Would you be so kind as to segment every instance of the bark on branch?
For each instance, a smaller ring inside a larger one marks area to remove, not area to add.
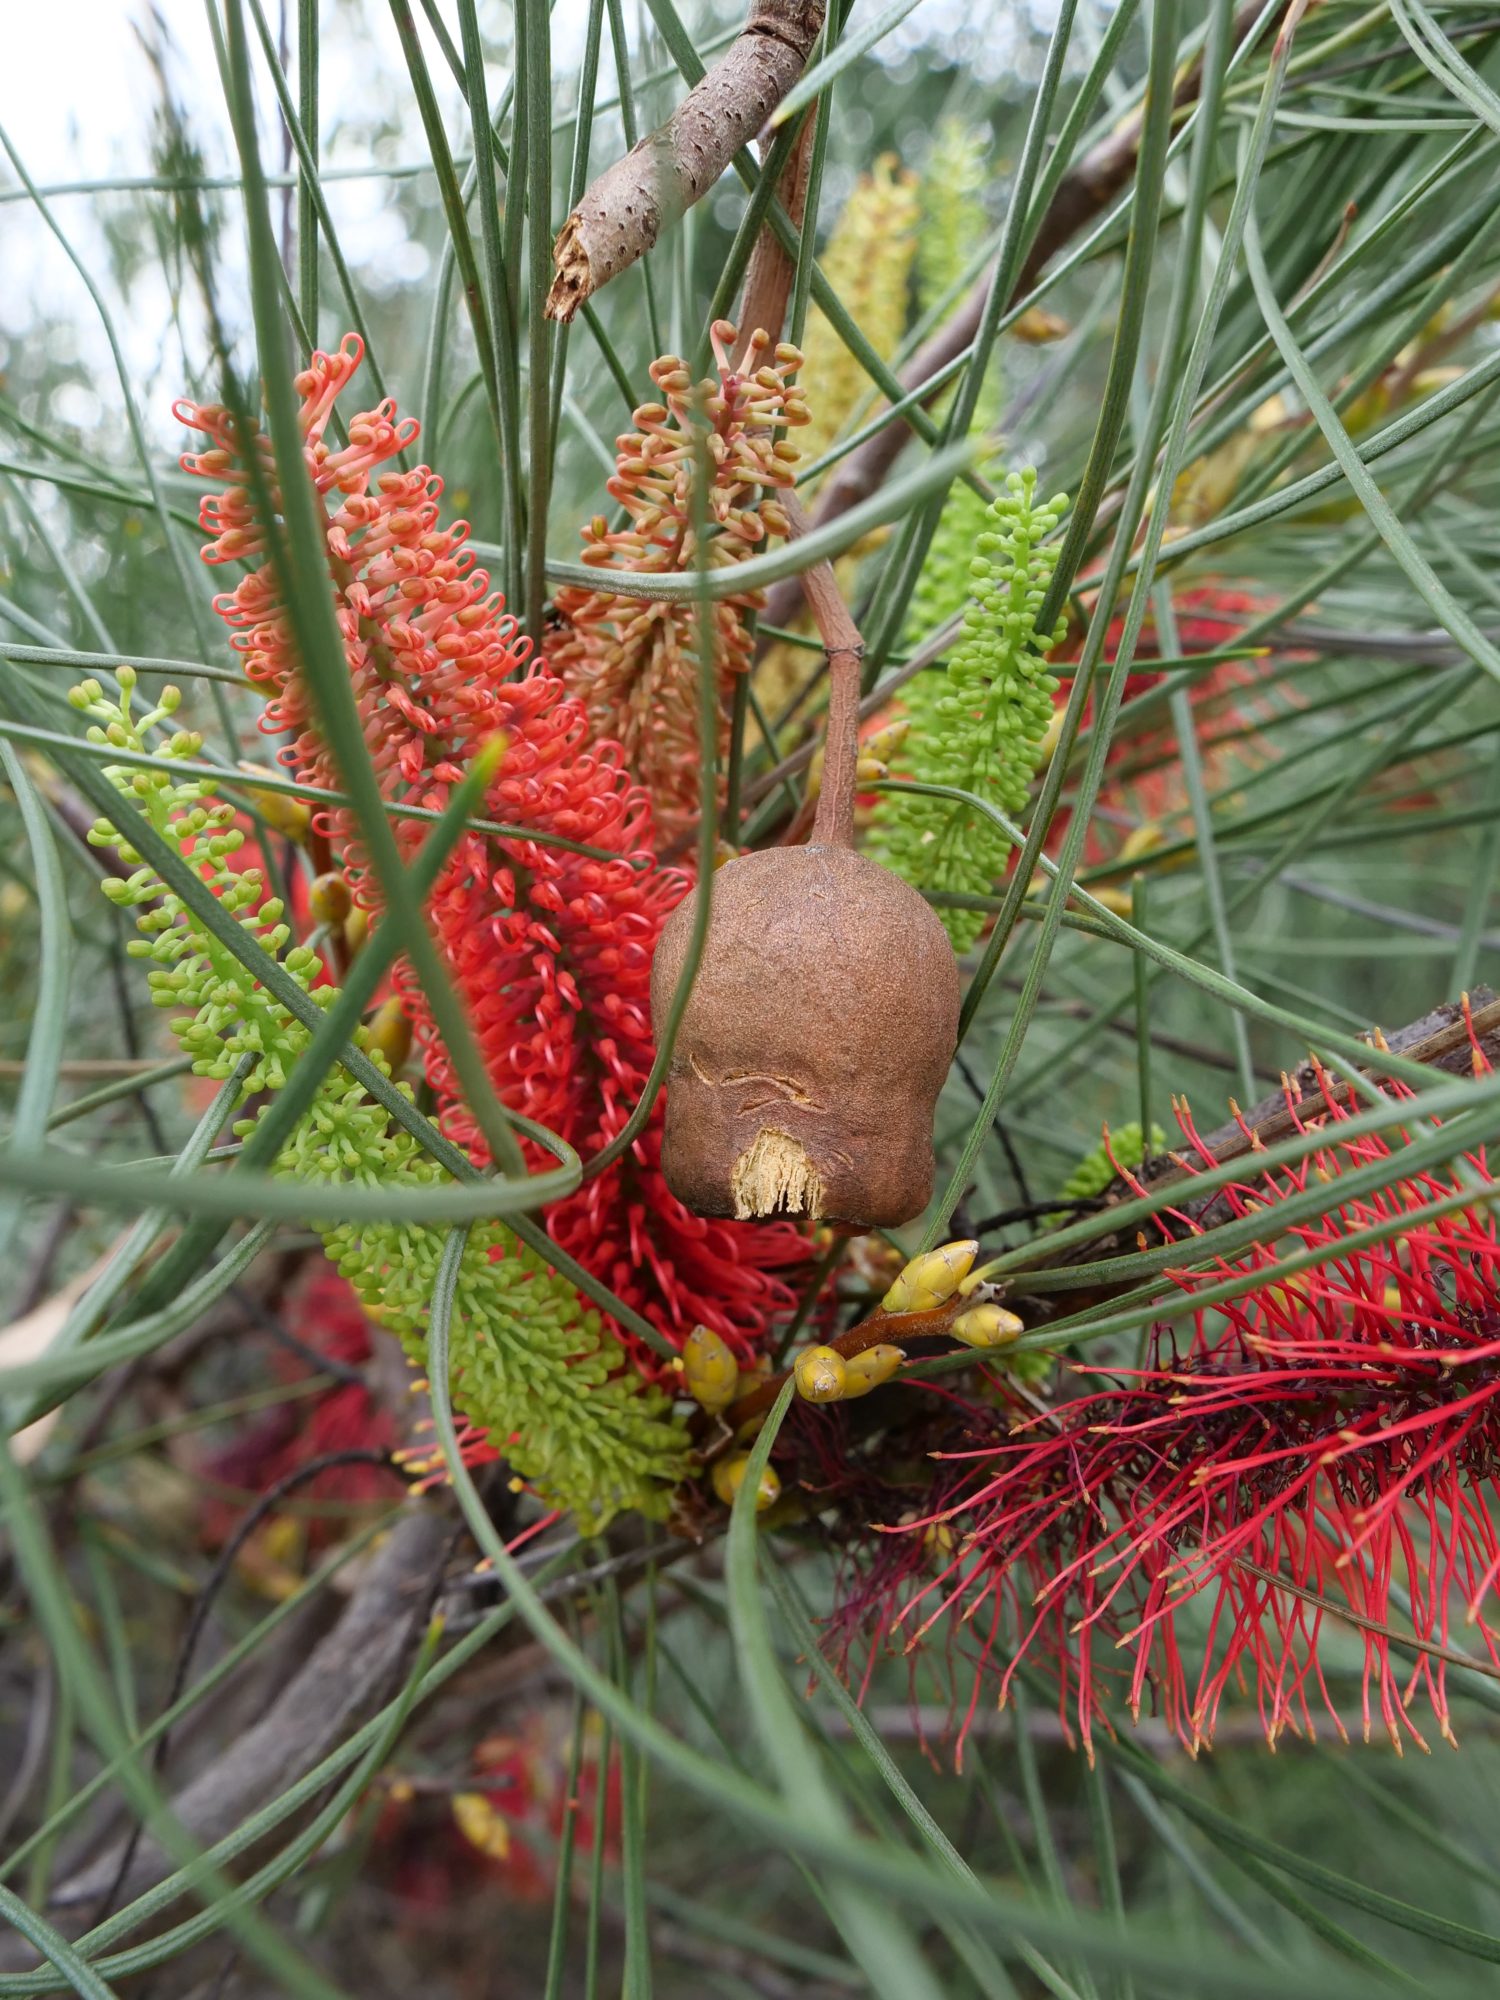
[[[801,74],[822,26],[827,0],[755,0],[744,30],[716,66],[697,84],[662,127],[642,139],[592,183],[564,225],[552,249],[557,273],[546,304],[548,318],[568,322],[584,302],[648,251],[665,228],[713,187],[738,150],[754,137]]]
[[[1144,112],[1136,112],[1088,152],[1061,180],[1041,222],[1007,306],[1026,296],[1052,257],[1086,225],[1096,219],[1124,189],[1135,170],[1143,128]],[[813,519],[816,525],[837,517],[879,489],[910,436],[905,421],[894,419],[841,462],[821,494]],[[951,316],[912,357],[899,378],[907,394],[931,382],[935,397],[942,371],[973,341],[978,330],[990,282],[988,274],[971,289]],[[792,624],[803,592],[801,577],[790,577],[772,587],[762,619],[772,626]],[[1181,109],[1195,102],[1202,84],[1201,60],[1186,66],[1174,89],[1174,104]],[[1249,33],[1259,15],[1257,0],[1251,0],[1236,12],[1231,36],[1237,46]]]

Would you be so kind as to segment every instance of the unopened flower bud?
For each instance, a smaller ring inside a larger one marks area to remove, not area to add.
[[[352,896],[346,877],[337,871],[330,871],[318,876],[311,885],[309,903],[311,914],[320,923],[332,925],[341,924],[348,916],[352,907]]]
[[[299,844],[305,841],[311,829],[312,812],[306,801],[281,792],[252,787],[246,792],[249,803],[270,828]],[[273,775],[250,763],[241,763],[240,769],[250,774]]]
[[[749,1453],[741,1453],[718,1461],[713,1468],[712,1481],[715,1493],[724,1505],[731,1506],[743,1483],[749,1463]],[[762,1513],[774,1504],[781,1491],[780,1479],[769,1465],[763,1471],[755,1496],[755,1510]]]
[[[882,1311],[893,1316],[935,1310],[951,1298],[972,1266],[979,1247],[975,1240],[957,1240],[913,1258],[899,1274],[882,1299]]]
[[[881,1343],[863,1350],[846,1361],[845,1368],[844,1399],[855,1399],[867,1394],[891,1379],[901,1367],[905,1358],[902,1350],[893,1344]]]
[[[842,1399],[846,1385],[846,1365],[842,1356],[832,1347],[819,1345],[806,1349],[797,1359],[794,1370],[797,1393],[806,1400],[816,1403],[827,1403]]]
[[[682,1355],[684,1381],[689,1393],[704,1409],[714,1412],[724,1409],[735,1399],[739,1384],[739,1367],[733,1352],[719,1334],[701,1323],[687,1336]]]
[[[984,1304],[967,1309],[954,1321],[951,1330],[955,1337],[966,1344],[979,1349],[993,1349],[1013,1344],[1024,1330],[1024,1323],[1018,1316],[995,1304]]]

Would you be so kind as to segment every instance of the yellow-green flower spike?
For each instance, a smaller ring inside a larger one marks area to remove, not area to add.
[[[898,1275],[882,1300],[882,1311],[892,1316],[935,1310],[951,1299],[971,1268],[979,1247],[976,1240],[957,1240],[920,1255],[909,1262]]]
[[[715,1493],[724,1505],[731,1506],[744,1480],[750,1456],[747,1452],[719,1460],[713,1468],[712,1481]],[[763,1471],[755,1496],[755,1508],[758,1513],[769,1509],[780,1496],[781,1484],[776,1472],[768,1465]]]
[[[845,1368],[844,1398],[854,1399],[867,1394],[891,1379],[903,1364],[905,1356],[900,1348],[887,1342],[866,1349],[846,1361]]]
[[[736,1398],[739,1382],[739,1367],[733,1352],[719,1334],[701,1323],[688,1336],[683,1349],[683,1374],[688,1393],[705,1409],[713,1413],[724,1409]]]
[[[951,1331],[958,1339],[975,1348],[988,1349],[1003,1347],[1014,1343],[1024,1330],[1024,1323],[1018,1316],[995,1304],[983,1304],[966,1310],[954,1321]]]
[[[811,1403],[828,1403],[842,1399],[846,1389],[847,1370],[844,1359],[834,1348],[820,1345],[805,1349],[795,1362],[794,1375],[798,1394]]]

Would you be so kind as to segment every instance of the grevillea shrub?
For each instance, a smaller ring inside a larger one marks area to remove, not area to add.
[[[1000,1374],[954,1398],[939,1390],[902,1466],[842,1463],[826,1430],[819,1446],[823,1490],[857,1502],[879,1538],[854,1538],[834,1633],[856,1679],[882,1649],[934,1645],[951,1673],[959,1749],[979,1704],[1005,1698],[1019,1673],[1051,1678],[1065,1725],[1086,1747],[1123,1712],[1156,1711],[1192,1751],[1212,1742],[1225,1699],[1248,1687],[1272,1745],[1285,1732],[1375,1730],[1424,1746],[1422,1711],[1450,1736],[1446,1654],[1459,1644],[1500,1666],[1494,1591],[1500,1565],[1500,1244],[1485,1157],[1470,1153],[1451,1172],[1403,1174],[1395,1163],[1406,1092],[1391,1085],[1393,1131],[1342,1138],[1349,1093],[1326,1078],[1305,1100],[1288,1091],[1292,1119],[1323,1142],[1297,1167],[1254,1170],[1216,1196],[1214,1221],[1270,1210],[1310,1188],[1326,1193],[1326,1212],[1289,1223],[1281,1237],[1173,1275],[1187,1299],[1232,1280],[1234,1293],[1154,1331],[1148,1366],[1076,1365],[1091,1387],[1038,1411]],[[1292,1250],[1315,1252],[1316,1263],[1284,1279],[1264,1274]],[[1162,1219],[1166,1236],[1202,1233],[1186,1202]],[[1354,1688],[1338,1687],[1328,1657],[1353,1646]],[[1187,1160],[1213,1164],[1181,1105]]]
[[[686,875],[654,861],[658,838],[647,793],[552,667],[539,663],[467,546],[467,524],[440,525],[441,480],[424,465],[404,471],[393,463],[419,432],[389,401],[351,417],[342,449],[326,436],[336,397],[360,367],[361,343],[353,335],[298,376],[305,459],[321,506],[335,608],[366,741],[388,800],[440,811],[484,742],[503,736],[506,754],[483,800],[487,816],[524,834],[464,833],[429,898],[429,918],[501,1100],[563,1136],[587,1159],[621,1131],[643,1089],[653,1053],[647,1001],[651,955],[663,921],[689,887]],[[667,1191],[659,1170],[661,1103],[630,1149],[545,1215],[554,1239],[675,1343],[699,1321],[713,1326],[748,1356],[790,1294],[779,1273],[805,1256],[803,1240],[788,1226],[711,1223],[692,1216]],[[247,448],[270,458],[265,439],[239,440],[227,410],[180,404],[178,415],[213,441],[182,461],[188,470],[223,487],[202,502],[206,562],[256,564],[216,606],[233,629],[248,677],[270,695],[262,727],[287,739],[279,761],[305,782],[337,789],[338,773],[317,725],[246,478]],[[713,501],[750,547],[757,538],[733,503],[762,457],[744,426],[787,404],[785,357],[773,367],[774,389],[751,381],[725,392],[728,467]],[[405,967],[396,974],[447,1132],[478,1160],[484,1150],[419,985]],[[379,898],[350,810],[330,807],[320,822],[365,908],[378,918]],[[421,843],[423,821],[396,818],[397,840],[408,855]],[[661,1364],[635,1336],[624,1336],[634,1361],[649,1370]],[[554,835],[606,851],[584,856],[550,843]],[[662,459],[680,470],[681,436]]]

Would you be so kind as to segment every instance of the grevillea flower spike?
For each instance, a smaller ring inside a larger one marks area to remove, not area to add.
[[[1340,1138],[1348,1094],[1325,1079],[1315,1096],[1288,1099],[1294,1119],[1323,1142],[1297,1167],[1251,1173],[1219,1197],[1235,1216],[1274,1207],[1307,1187],[1327,1189],[1327,1211],[1229,1259],[1175,1278],[1188,1297],[1230,1278],[1239,1295],[1197,1311],[1184,1349],[1159,1327],[1150,1367],[1108,1371],[1106,1385],[1037,1415],[994,1380],[1014,1425],[973,1404],[950,1429],[915,1509],[909,1490],[869,1503],[888,1531],[867,1561],[855,1559],[838,1626],[846,1651],[872,1635],[910,1647],[946,1629],[952,1665],[964,1654],[975,1677],[969,1715],[986,1685],[1001,1698],[1028,1662],[1054,1678],[1063,1715],[1085,1744],[1117,1707],[1155,1706],[1191,1750],[1210,1743],[1226,1694],[1251,1686],[1269,1743],[1288,1730],[1313,1734],[1320,1712],[1342,1736],[1350,1703],[1333,1668],[1344,1661],[1361,1730],[1425,1747],[1418,1702],[1452,1740],[1446,1677],[1459,1647],[1500,1669],[1500,1625],[1493,1608],[1500,1553],[1500,1243],[1485,1157],[1471,1153],[1454,1171],[1402,1173],[1398,1132]],[[1389,1161],[1385,1187],[1340,1198],[1341,1177]],[[1283,1280],[1274,1268],[1290,1247],[1318,1253],[1313,1266]],[[1209,1162],[1183,1105],[1179,1121],[1197,1156]],[[1394,1121],[1408,1093],[1391,1084]]]
[[[547,646],[548,662],[586,706],[595,736],[617,742],[650,797],[658,840],[667,844],[697,816],[699,775],[697,608],[624,595],[609,588],[609,570],[667,576],[736,565],[756,553],[767,536],[785,536],[788,524],[775,492],[792,487],[798,450],[776,432],[808,423],[808,412],[791,380],[802,362],[798,350],[757,332],[740,369],[729,365],[736,329],[722,320],[711,331],[718,380],[696,384],[678,356],[654,361],[650,374],[664,400],[635,410],[636,431],[619,438],[617,469],[606,490],[625,509],[627,525],[612,529],[601,514],[584,527],[583,562],[601,571],[597,589],[562,589],[555,600],[564,628]],[[761,603],[759,593],[738,592],[714,601],[713,646],[723,692],[750,667],[753,649],[746,618]],[[701,499],[694,499],[694,410],[703,435],[709,474]],[[708,532],[700,551],[694,508],[701,505]],[[721,752],[727,743],[727,710],[721,724]]]
[[[338,449],[325,434],[336,397],[360,367],[361,343],[350,335],[333,354],[318,353],[298,379],[306,463],[324,514],[331,588],[367,743],[389,801],[440,812],[483,742],[503,735],[507,753],[483,801],[486,814],[515,833],[465,832],[430,897],[429,918],[501,1099],[591,1155],[620,1132],[641,1093],[653,1056],[647,1001],[651,957],[660,928],[688,884],[652,860],[655,832],[648,798],[554,672],[530,659],[532,649],[467,547],[467,523],[439,524],[442,481],[424,465],[405,472],[392,462],[418,435],[389,400],[348,420],[348,445]],[[747,1355],[790,1292],[775,1272],[805,1256],[804,1243],[787,1227],[736,1228],[691,1217],[667,1190],[659,1169],[661,1106],[631,1149],[546,1216],[553,1238],[674,1342],[706,1323]],[[249,677],[271,695],[262,727],[291,737],[279,758],[305,782],[337,787],[338,774],[314,718],[273,567],[261,561],[216,606],[232,628]],[[258,561],[265,552],[245,477],[248,450],[271,463],[265,438],[239,439],[226,410],[179,404],[179,419],[211,436],[211,449],[184,458],[186,469],[225,486],[203,502],[207,562]],[[418,984],[404,968],[396,976],[448,1133],[478,1158],[483,1149]],[[351,812],[333,807],[319,817],[363,908],[377,917],[379,900]],[[402,817],[393,822],[404,852],[421,843],[423,822]],[[633,1335],[626,1345],[647,1370],[661,1364]],[[587,856],[553,844],[557,837],[605,851]]]

